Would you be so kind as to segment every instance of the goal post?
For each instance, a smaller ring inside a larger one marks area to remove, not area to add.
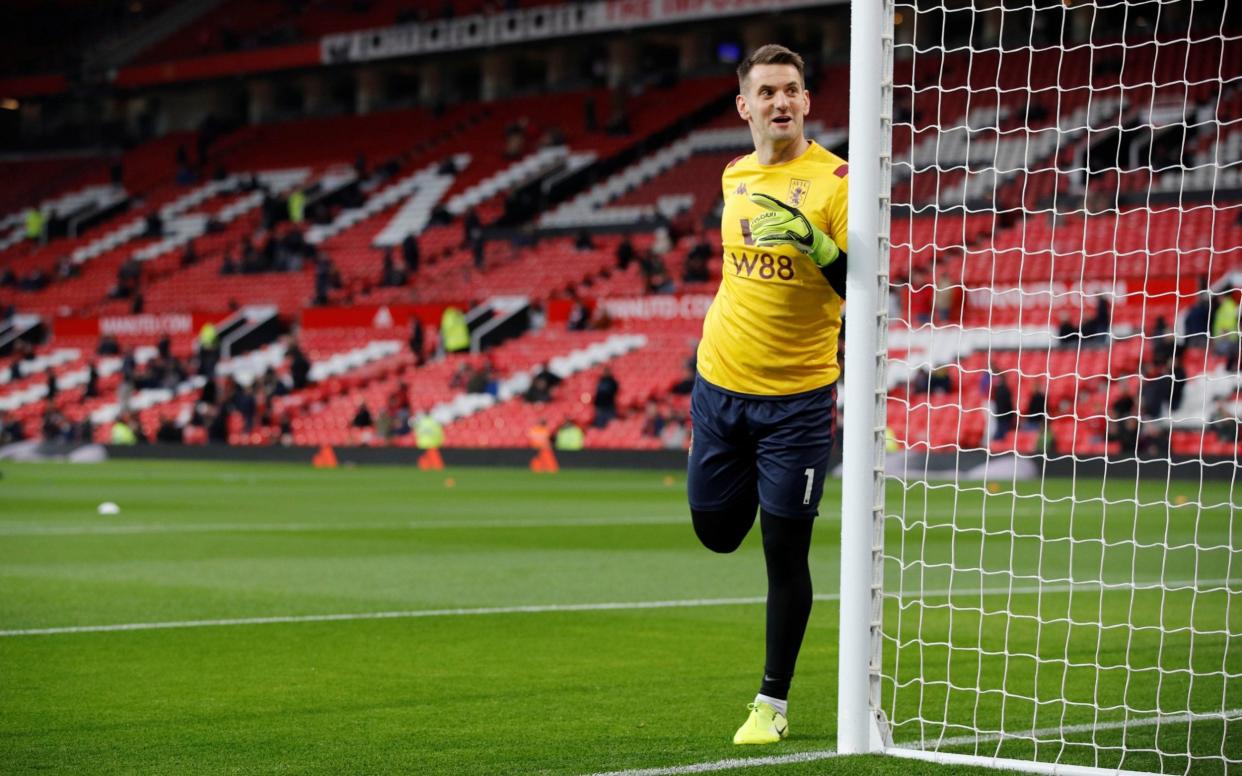
[[[891,120],[892,5],[888,0],[852,0],[851,13],[849,148],[850,168],[847,289],[849,323],[846,327],[844,404],[850,411],[844,415],[838,700],[838,750],[843,753],[873,752],[883,746],[885,730],[876,715],[879,698],[878,656],[883,562],[884,435],[886,314],[881,301],[887,297],[886,247],[883,243],[888,216],[887,197]]]
[[[1242,296],[1242,4],[1242,0],[851,0],[849,255],[845,335],[837,750],[1057,774],[1242,773]]]

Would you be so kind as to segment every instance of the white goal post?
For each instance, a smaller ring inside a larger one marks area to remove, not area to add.
[[[1242,774],[1242,287],[1242,0],[851,0],[849,136],[850,212],[845,339],[837,750],[1055,774]]]

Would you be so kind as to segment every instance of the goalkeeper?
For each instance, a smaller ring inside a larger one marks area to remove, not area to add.
[[[811,108],[801,56],[782,46],[768,44],[754,51],[739,67],[738,114],[749,124],[755,151],[731,162],[723,172],[723,280],[705,319],[697,360],[698,373],[692,396],[693,437],[688,467],[688,496],[695,533],[707,548],[725,554],[739,547],[759,515],[768,580],[765,667],[749,717],[733,737],[736,744],[771,744],[788,736],[787,697],[813,601],[808,553],[835,430],[837,355],[846,262],[847,162],[803,136],[803,123]]]

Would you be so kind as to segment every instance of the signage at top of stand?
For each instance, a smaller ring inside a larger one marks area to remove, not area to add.
[[[320,57],[323,64],[357,62],[534,41],[662,24],[673,24],[705,19],[843,3],[847,0],[595,0],[588,2],[527,8],[488,15],[475,15],[328,35],[320,39]]]

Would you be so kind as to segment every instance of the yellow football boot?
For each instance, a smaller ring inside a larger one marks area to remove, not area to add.
[[[770,704],[763,702],[747,704],[751,712],[748,719],[736,732],[732,742],[739,745],[756,744],[769,744],[778,742],[788,735],[788,722],[785,716],[779,712]]]

